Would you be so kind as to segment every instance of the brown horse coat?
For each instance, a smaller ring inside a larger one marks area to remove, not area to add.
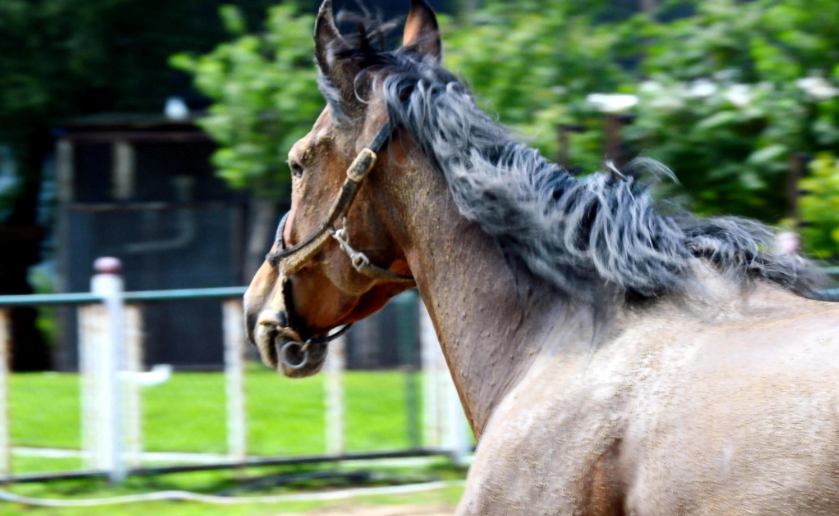
[[[461,214],[443,177],[406,132],[400,132],[379,159],[347,216],[348,232],[355,247],[364,251],[372,262],[400,274],[412,274],[435,327],[463,405],[479,443],[458,515],[632,515],[839,514],[839,384],[839,306],[802,299],[761,281],[750,291],[743,291],[698,259],[690,263],[697,281],[689,292],[636,303],[582,303],[526,271],[514,271],[492,237]],[[375,93],[376,84],[353,83],[357,70],[339,57],[346,44],[334,26],[328,0],[319,14],[316,35],[318,63],[331,91],[347,108],[342,114],[328,108],[289,156],[304,172],[295,180],[292,211],[283,234],[287,245],[295,245],[317,228],[345,177],[344,171],[387,120],[385,108]],[[375,281],[355,271],[335,241],[330,243],[303,269],[289,277],[290,292],[284,291],[275,268],[266,263],[256,275],[246,297],[249,332],[269,365],[279,366],[271,350],[284,330],[278,310],[286,310],[284,297],[290,297],[299,334],[317,335],[370,314],[407,286]],[[414,0],[404,44],[439,59],[439,38],[433,13],[422,0]],[[326,349],[319,350],[297,377],[319,371]]]

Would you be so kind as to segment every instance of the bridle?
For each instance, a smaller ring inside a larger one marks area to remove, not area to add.
[[[347,175],[325,221],[321,223],[317,229],[296,245],[287,249],[283,234],[289,214],[285,214],[281,220],[277,231],[276,242],[276,250],[266,256],[266,261],[279,272],[285,310],[281,317],[282,326],[299,337],[301,333],[294,330],[291,315],[292,300],[290,276],[300,270],[324,248],[331,238],[337,240],[341,250],[347,254],[354,269],[361,274],[377,281],[396,283],[414,283],[414,277],[400,275],[372,263],[364,253],[356,250],[350,244],[346,216],[366,177],[376,163],[377,155],[391,136],[392,128],[389,122],[385,122],[370,145],[362,150],[347,169]],[[327,344],[346,333],[353,324],[347,324],[335,333],[326,336],[297,341],[290,341],[283,345],[280,351],[280,356],[286,367],[293,370],[302,368],[308,361],[308,349],[311,344]],[[343,223],[341,229],[335,229],[334,225],[339,218]]]

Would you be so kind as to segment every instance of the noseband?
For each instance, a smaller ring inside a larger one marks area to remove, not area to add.
[[[302,268],[320,252],[333,237],[338,242],[341,250],[347,254],[354,269],[361,274],[377,281],[396,283],[413,283],[413,277],[396,274],[382,267],[372,264],[365,254],[351,247],[347,230],[347,214],[365,179],[376,163],[377,155],[390,137],[393,127],[386,121],[371,144],[359,153],[347,170],[347,177],[342,186],[339,194],[336,198],[325,221],[312,233],[295,246],[287,248],[283,237],[288,213],[282,219],[279,225],[276,238],[276,251],[268,254],[266,259],[269,264],[279,270],[286,311],[282,318],[287,328],[300,335],[292,326],[291,315],[292,303],[290,276]],[[310,344],[326,344],[346,333],[353,324],[348,324],[333,334],[317,338],[308,338],[305,343],[290,341],[281,347],[280,354],[286,367],[293,370],[302,368],[308,361],[308,351]],[[343,221],[341,229],[335,229],[334,225],[339,218]]]

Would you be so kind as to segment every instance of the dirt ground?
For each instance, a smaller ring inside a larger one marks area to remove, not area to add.
[[[435,506],[354,506],[333,507],[328,509],[305,513],[305,515],[288,515],[291,516],[453,516],[455,511],[455,507]]]

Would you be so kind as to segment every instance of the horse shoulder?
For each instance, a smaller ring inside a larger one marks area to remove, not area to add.
[[[619,368],[624,352],[607,357],[597,354],[581,353],[571,357],[558,355],[544,357],[508,395],[496,410],[481,439],[458,515],[550,514],[619,515],[623,502],[623,486],[618,470],[623,428],[628,414],[627,404],[628,382],[609,371]]]

